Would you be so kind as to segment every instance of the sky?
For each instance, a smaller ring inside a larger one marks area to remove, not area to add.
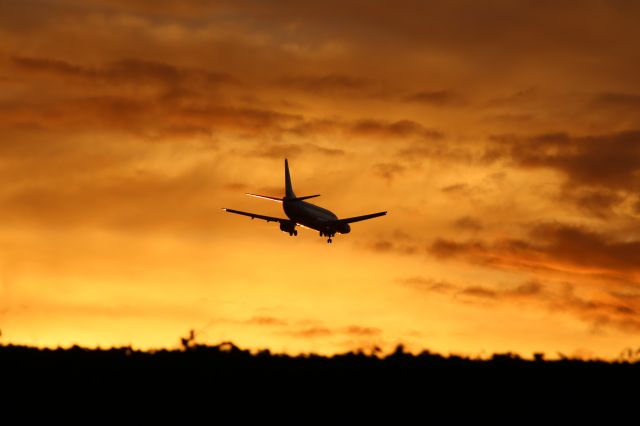
[[[333,354],[360,348],[390,350],[402,342],[408,349],[482,356],[497,352],[615,358],[626,348],[640,346],[640,104],[639,3],[630,0],[540,1],[372,1],[36,0],[7,0],[0,2],[0,343],[97,346],[130,345],[139,348],[175,347],[193,329],[200,344],[231,341],[244,348],[284,352]],[[387,209],[388,216],[354,224],[350,235],[337,235],[331,246],[313,230],[301,230],[296,238],[280,231],[277,225],[224,213],[224,207],[283,217],[280,204],[245,196],[245,192],[283,196],[283,160],[288,157],[296,195],[323,194],[312,201],[344,218]]]

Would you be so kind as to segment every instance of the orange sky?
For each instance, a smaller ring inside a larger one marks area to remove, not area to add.
[[[493,1],[293,2],[169,0],[159,1],[10,0],[0,3],[0,325],[2,342],[44,345],[96,345],[173,346],[192,328],[203,344],[231,340],[240,346],[280,351],[332,353],[377,346],[387,350],[401,342],[413,350],[428,349],[444,353],[489,354],[498,351],[616,357],[624,348],[638,346],[640,327],[640,56],[637,51],[639,6],[632,1]],[[244,192],[282,195],[284,158],[288,156],[297,195],[323,194],[316,203],[346,217],[388,209],[387,217],[354,224],[349,236],[337,236],[332,246],[309,229],[292,238],[273,225],[223,213],[221,206],[281,216],[280,205],[244,196]]]

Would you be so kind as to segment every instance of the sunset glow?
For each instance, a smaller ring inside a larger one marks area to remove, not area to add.
[[[240,347],[329,354],[360,348],[389,350],[401,342],[410,349],[476,355],[512,351],[528,357],[534,352],[614,359],[624,348],[640,346],[640,57],[635,41],[640,39],[640,3],[624,1],[538,2],[499,1],[216,1],[182,0],[150,1],[11,0],[0,2],[0,331],[0,343],[105,346],[130,344],[139,348],[175,347],[192,328],[201,343],[233,342]],[[294,189],[299,196],[322,194],[308,201],[346,217],[388,210],[387,216],[352,224],[349,235],[337,235],[330,245],[313,230],[304,229],[292,238],[275,224],[226,213],[223,207],[283,218],[282,203],[254,196],[284,196],[284,157],[289,159]]]

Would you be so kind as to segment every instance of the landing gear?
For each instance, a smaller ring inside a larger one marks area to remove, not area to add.
[[[294,231],[290,231],[289,234],[291,236],[296,236],[298,235],[297,230],[292,230]]]
[[[324,229],[319,231],[320,236],[323,237],[328,237],[327,242],[328,243],[332,243],[332,239],[335,235],[336,231],[330,228],[326,228]]]

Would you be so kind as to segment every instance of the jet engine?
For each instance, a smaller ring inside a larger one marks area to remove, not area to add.
[[[295,222],[289,221],[285,222],[285,221],[281,222],[280,223],[280,229],[281,231],[289,233],[290,236],[294,236],[293,235],[297,236],[297,230],[295,229],[296,225]]]

